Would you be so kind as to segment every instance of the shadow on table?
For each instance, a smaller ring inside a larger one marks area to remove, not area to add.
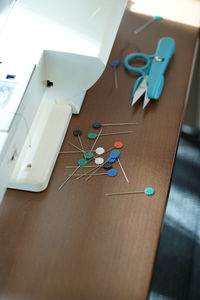
[[[164,219],[164,221],[154,271],[149,299],[150,300],[196,300],[200,299],[200,213],[200,132],[187,127],[183,126],[174,169],[167,207]]]

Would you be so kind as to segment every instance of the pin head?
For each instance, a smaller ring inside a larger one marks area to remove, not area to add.
[[[116,60],[115,60],[110,63],[111,67],[115,68],[119,67],[119,62]]]
[[[106,162],[111,163],[112,163],[116,162],[116,158],[111,158],[109,155],[106,160]]]
[[[108,162],[106,162],[103,166],[104,169],[108,169],[108,170],[112,168],[112,164]]]
[[[155,20],[159,20],[163,19],[163,17],[158,15],[157,15],[153,17]]]
[[[87,137],[92,140],[96,139],[97,135],[96,133],[88,133]]]
[[[94,154],[92,152],[88,152],[84,154],[84,155],[86,159],[90,159],[94,157]]]
[[[117,170],[113,169],[111,169],[107,171],[107,175],[110,177],[114,177],[117,176],[118,173]]]
[[[144,189],[144,193],[149,196],[150,196],[154,195],[156,191],[151,187],[148,187]]]
[[[96,154],[99,155],[103,154],[105,151],[105,149],[101,147],[98,147],[95,151]]]
[[[100,165],[104,163],[104,159],[101,157],[99,157],[95,159],[95,163],[98,165]]]
[[[117,149],[121,149],[124,145],[122,142],[118,141],[117,140],[114,144],[114,147]]]
[[[111,159],[117,159],[119,157],[120,153],[121,152],[116,151],[112,151],[109,156]]]
[[[78,161],[78,165],[81,166],[85,166],[87,164],[87,160],[83,159],[79,159]]]
[[[73,131],[73,135],[76,136],[81,136],[82,135],[82,131],[78,129],[77,129]]]
[[[98,129],[102,127],[102,124],[100,123],[96,123],[96,122],[92,124],[92,126],[94,129]]]

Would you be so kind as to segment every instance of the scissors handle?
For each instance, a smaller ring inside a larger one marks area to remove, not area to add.
[[[164,73],[173,54],[174,54],[175,48],[175,42],[172,38],[166,37],[159,39],[158,45],[152,62],[152,63],[148,78],[148,97],[153,99],[157,99],[160,97],[164,84]]]
[[[126,58],[124,60],[124,67],[128,70],[132,72],[138,73],[139,74],[144,77],[146,75],[147,75],[150,69],[152,61],[153,56],[144,54],[142,53],[133,53],[126,56]],[[146,64],[144,66],[140,67],[135,67],[130,64],[130,62],[134,62],[132,61],[136,59],[137,58],[141,58],[146,61]]]

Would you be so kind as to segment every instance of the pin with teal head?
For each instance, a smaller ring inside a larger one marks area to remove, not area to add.
[[[112,196],[123,195],[127,195],[134,194],[143,193],[148,196],[153,196],[156,192],[154,188],[150,187],[146,187],[143,191],[138,191],[124,192],[108,193],[104,194],[107,196]]]
[[[134,33],[135,35],[139,33],[150,25],[155,21],[163,19],[163,17],[158,15],[154,16],[148,21],[141,26],[135,30],[134,29]]]
[[[77,163],[78,163],[78,166],[83,166],[87,165],[87,160],[85,159],[79,159]]]

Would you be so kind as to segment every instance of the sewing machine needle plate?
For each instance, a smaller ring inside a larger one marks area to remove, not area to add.
[[[137,101],[145,92],[147,89],[147,82],[148,78],[149,77],[145,76],[144,77],[140,83],[137,89],[134,94],[134,96],[132,100],[131,106],[133,106]],[[145,99],[147,97],[146,93],[145,95]],[[149,102],[149,98],[148,100],[147,104]]]

